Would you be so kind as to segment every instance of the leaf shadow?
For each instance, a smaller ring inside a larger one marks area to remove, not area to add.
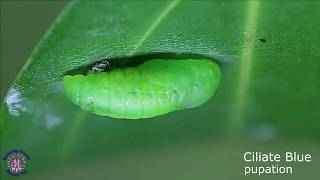
[[[149,53],[139,54],[131,56],[118,57],[112,58],[103,58],[88,65],[83,66],[79,68],[68,71],[66,74],[71,75],[82,74],[84,75],[88,73],[88,72],[95,64],[101,62],[99,61],[107,60],[109,64],[109,69],[108,67],[107,71],[113,70],[111,69],[130,67],[136,67],[145,62],[154,59],[174,59],[178,60],[191,59],[208,59],[213,61],[217,63],[220,67],[225,65],[229,62],[206,56],[207,55],[188,53],[184,53],[162,52],[156,52],[154,53]]]

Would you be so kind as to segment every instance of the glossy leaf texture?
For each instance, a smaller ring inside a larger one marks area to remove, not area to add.
[[[247,151],[283,152],[288,150],[312,153],[313,157],[312,164],[297,168],[293,176],[277,176],[273,179],[303,179],[307,173],[310,177],[316,176],[319,165],[320,139],[320,48],[319,1],[229,1],[95,1],[91,2],[79,1],[70,3],[52,26],[34,51],[9,91],[1,106],[1,148],[2,154],[13,149],[24,149],[31,157],[28,173],[23,179],[132,179],[242,179],[243,153]],[[88,66],[104,58],[115,59],[149,54],[166,54],[170,56],[195,56],[212,58],[221,65],[222,79],[215,96],[199,108],[183,110],[147,120],[137,121],[117,120],[88,113],[73,105],[65,96],[62,89],[62,76],[71,71]],[[1,175],[6,179],[12,178],[1,169]],[[0,167],[7,167],[3,160]]]

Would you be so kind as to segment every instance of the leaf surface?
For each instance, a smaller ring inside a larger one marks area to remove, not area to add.
[[[212,178],[231,179],[237,175],[225,173],[228,165],[219,163],[226,161],[238,165],[244,151],[265,146],[264,142],[270,142],[265,148],[281,151],[287,147],[300,147],[305,145],[305,150],[320,152],[320,146],[312,139],[319,140],[320,114],[320,48],[319,1],[278,2],[274,1],[233,1],[229,2],[215,1],[132,1],[88,2],[71,2],[59,17],[32,54],[10,90],[1,108],[1,149],[3,153],[13,149],[25,149],[32,159],[28,179],[43,179],[48,177],[62,179],[76,178],[78,175],[86,179],[104,177],[120,179],[153,179],[153,174],[158,174],[158,179],[170,179],[175,175],[182,179]],[[75,106],[64,96],[61,82],[63,75],[71,71],[88,66],[103,58],[114,59],[152,53],[182,55],[192,55],[210,57],[221,64],[222,74],[221,83],[215,96],[208,102],[199,108],[182,110],[149,120],[129,121],[96,116]],[[305,171],[315,175],[314,167],[320,167],[318,160],[311,169],[301,168],[295,177],[299,177]],[[191,161],[196,167],[188,174],[190,166]],[[120,173],[124,166],[128,174]],[[297,137],[304,141],[291,141]],[[237,152],[233,155],[229,156],[233,149]],[[146,172],[141,172],[141,168],[146,168]],[[216,170],[212,175],[211,167]]]

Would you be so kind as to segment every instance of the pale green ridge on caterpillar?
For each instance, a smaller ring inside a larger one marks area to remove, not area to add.
[[[137,67],[128,67],[120,69],[115,69],[108,72],[101,72],[93,74],[83,75],[67,75],[63,77],[63,81],[64,91],[67,97],[75,104],[86,110],[102,116],[107,116],[115,118],[134,119],[149,118],[186,108],[193,108],[201,105],[212,97],[219,83],[221,74],[219,66],[211,60],[203,59],[187,59],[183,60],[153,59],[142,64]]]

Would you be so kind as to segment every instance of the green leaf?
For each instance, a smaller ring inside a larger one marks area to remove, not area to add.
[[[13,149],[24,149],[31,157],[28,175],[24,178],[35,179],[72,179],[82,175],[85,179],[106,177],[110,179],[154,179],[154,174],[161,179],[176,177],[183,179],[206,179],[214,177],[221,179],[231,179],[242,172],[242,152],[256,150],[283,151],[289,147],[304,147],[297,150],[313,152],[319,156],[320,120],[320,48],[319,1],[278,2],[274,1],[233,1],[229,2],[215,1],[98,1],[92,2],[80,1],[70,3],[49,30],[26,63],[4,101],[1,108],[1,148],[2,154]],[[199,108],[183,110],[148,120],[136,121],[116,120],[111,118],[97,116],[82,110],[71,103],[63,93],[61,79],[66,73],[89,66],[102,58],[115,59],[155,53],[183,56],[193,55],[213,58],[221,64],[222,72],[221,84],[213,98],[207,103]],[[307,171],[310,177],[316,174],[315,167],[319,167],[319,162],[315,162],[310,170],[301,168],[295,172],[300,175]],[[222,162],[228,162],[236,166],[235,171],[228,175],[226,168]],[[2,167],[7,167],[3,160]],[[294,141],[298,136],[301,140]]]

